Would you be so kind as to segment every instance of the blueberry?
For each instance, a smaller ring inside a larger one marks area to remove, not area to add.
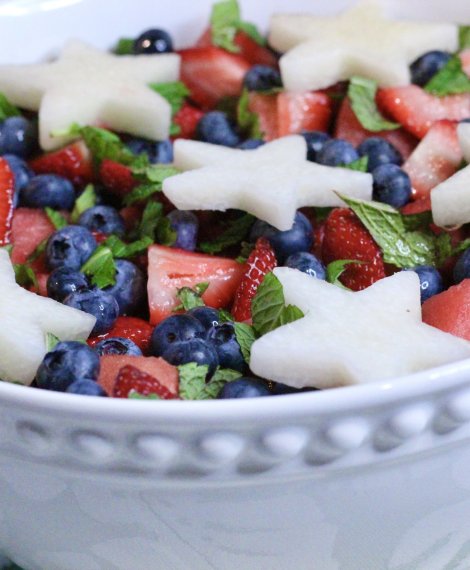
[[[57,175],[51,174],[40,174],[32,178],[22,189],[20,193],[20,201],[22,206],[34,208],[43,208],[48,207],[56,209],[71,210],[75,202],[75,192],[72,183],[67,179]]]
[[[290,255],[285,262],[285,266],[298,270],[318,279],[325,280],[326,278],[326,269],[322,262],[314,255],[307,252],[299,252]]]
[[[92,396],[107,397],[107,393],[103,389],[96,381],[89,379],[83,378],[85,379],[76,380],[71,384],[68,387],[65,391],[70,394],[74,394]]]
[[[159,29],[148,29],[134,40],[133,49],[133,53],[137,55],[144,54],[169,53],[173,51],[173,43],[170,35],[165,30]]]
[[[372,173],[373,179],[373,199],[388,204],[396,208],[404,206],[410,199],[412,190],[410,178],[407,173],[403,171],[400,167],[394,164],[383,164],[375,169]]]
[[[33,122],[23,117],[15,116],[6,119],[0,123],[0,155],[9,154],[13,154],[23,158],[29,158],[38,147],[38,138],[37,125]]]
[[[186,314],[197,319],[205,328],[207,330],[213,326],[219,323],[220,317],[219,313],[216,309],[209,307],[195,307],[187,312]]]
[[[144,139],[134,138],[127,143],[127,147],[136,155],[145,154],[148,156],[149,162],[153,164],[160,163],[171,163],[173,160],[173,146],[171,140],[168,139],[163,141],[151,141]]]
[[[114,285],[106,287],[104,291],[113,296],[118,303],[120,315],[131,313],[140,307],[145,294],[146,281],[142,272],[134,263],[126,260],[119,259],[115,261],[116,273],[115,277],[116,281]]]
[[[422,265],[424,266],[415,266],[412,271],[416,272],[420,281],[420,288],[421,304],[429,298],[443,291],[444,289],[443,280],[441,275],[438,270],[431,266]]]
[[[310,131],[306,132],[301,133],[307,144],[307,159],[313,162],[317,162],[317,158],[318,154],[323,148],[327,142],[331,140],[331,137],[327,134],[323,132],[319,131]]]
[[[61,302],[71,293],[86,290],[90,288],[88,280],[84,274],[76,270],[65,267],[60,267],[52,271],[47,280],[47,293],[49,297],[57,301]]]
[[[14,206],[16,207],[18,200],[20,191],[26,186],[35,175],[24,160],[13,154],[5,154],[2,158],[6,160],[14,176],[14,185],[15,191]]]
[[[361,157],[366,155],[368,158],[368,171],[371,172],[379,166],[390,163],[398,165],[401,165],[403,161],[402,157],[398,150],[390,143],[381,137],[370,137],[365,140],[358,146],[357,150]]]
[[[324,143],[323,147],[316,154],[317,162],[323,165],[335,167],[345,165],[355,161],[359,159],[359,155],[354,147],[347,141],[340,139],[334,139]]]
[[[292,394],[316,390],[313,388],[304,388],[298,389],[279,382],[274,382],[272,394],[275,395],[279,395]]]
[[[229,382],[225,384],[219,393],[218,398],[221,399],[246,398],[269,396],[272,394],[271,393],[266,384],[266,383],[260,380],[247,377],[243,377]]]
[[[217,353],[220,367],[227,368],[239,371],[243,373],[246,369],[246,365],[239,345],[236,338],[234,324],[227,322],[212,327],[208,332],[206,338],[215,348]]]
[[[459,258],[457,262],[454,267],[453,274],[454,280],[457,285],[459,283],[465,279],[470,278],[470,249],[466,249],[463,253]]]
[[[197,338],[202,338],[205,334],[205,329],[199,320],[189,315],[175,315],[168,317],[156,326],[152,334],[151,341],[151,353],[156,356],[161,356],[176,342],[188,341]]]
[[[142,356],[142,351],[132,340],[122,337],[109,337],[102,340],[94,346],[95,351],[101,356],[106,355],[119,355],[138,356]]]
[[[98,205],[85,210],[81,215],[78,221],[78,224],[87,228],[92,232],[99,232],[105,234],[115,234],[118,236],[123,236],[125,232],[125,224],[124,220],[117,210],[111,206],[102,205]]]
[[[273,89],[273,88],[282,87],[282,80],[279,71],[270,66],[257,64],[251,67],[245,75],[243,81],[244,87],[250,91],[265,91]]]
[[[94,336],[108,332],[114,325],[119,315],[119,306],[115,298],[110,294],[100,289],[92,289],[94,290],[79,291],[72,293],[65,298],[63,302],[66,305],[83,311],[96,317],[96,322],[92,332]]]
[[[425,86],[429,81],[438,71],[444,67],[451,57],[451,54],[447,52],[434,50],[426,53],[415,60],[410,67],[412,83],[419,86]]]
[[[259,220],[255,222],[250,233],[250,241],[254,243],[259,237],[264,237],[268,239],[274,250],[279,264],[282,264],[292,253],[309,251],[313,243],[313,229],[311,223],[301,212],[296,212],[294,223],[290,230],[282,231],[278,230],[266,222]]]
[[[213,375],[219,363],[216,348],[206,340],[200,338],[196,338],[191,340],[180,342],[175,342],[163,353],[162,357],[169,363],[175,366],[193,362],[199,365],[204,365],[208,366],[208,378]]]
[[[37,371],[36,380],[38,387],[45,389],[56,391],[64,391],[74,382],[78,380],[87,379],[96,380],[99,374],[100,362],[98,354],[85,344],[80,342],[72,341],[59,342],[52,351],[47,353],[44,358]]]
[[[55,232],[49,237],[46,247],[46,260],[48,267],[52,270],[61,267],[66,267],[70,269],[79,270],[85,262],[92,254],[98,245],[89,230],[81,226],[71,225],[60,229]]]
[[[236,147],[240,142],[239,136],[236,133],[232,124],[228,118],[227,114],[221,111],[212,111],[205,114],[198,122],[196,130],[196,138],[199,140],[210,143],[230,147]]]
[[[238,148],[242,150],[254,150],[259,147],[264,145],[265,143],[266,142],[261,139],[247,139],[238,145],[237,149]]]
[[[180,248],[189,251],[195,251],[198,233],[199,223],[197,216],[193,212],[189,211],[174,210],[169,213],[167,217],[173,230],[175,230],[177,234],[176,240],[173,247]]]

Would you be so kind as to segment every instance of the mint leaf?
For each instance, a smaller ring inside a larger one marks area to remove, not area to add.
[[[351,264],[359,264],[363,263],[362,261],[352,260],[336,260],[327,265],[326,270],[326,280],[330,283],[345,289],[348,289],[340,282],[339,278],[344,272],[347,266]]]
[[[138,238],[148,238],[154,241],[155,239],[157,227],[163,216],[163,207],[161,203],[150,201],[145,206],[137,231]]]
[[[385,130],[393,130],[399,128],[400,124],[386,120],[381,114],[377,107],[375,100],[378,84],[374,81],[363,77],[353,76],[350,81],[348,91],[348,96],[350,100],[352,108],[357,118],[363,127],[368,130],[374,132]]]
[[[185,400],[193,400],[202,399],[201,396],[204,392],[206,384],[206,378],[208,370],[207,364],[202,366],[195,363],[189,363],[178,366],[179,376],[179,396]]]
[[[104,242],[104,245],[110,249],[114,258],[125,258],[123,259],[131,258],[138,254],[145,252],[150,245],[153,244],[153,240],[147,237],[141,239],[130,243],[125,243],[118,237],[114,235],[110,235]]]
[[[117,43],[114,49],[114,53],[118,55],[133,55],[134,39],[130,38],[120,38]]]
[[[178,311],[183,310],[188,311],[194,308],[201,306],[205,306],[205,304],[201,297],[208,288],[210,283],[203,282],[205,283],[200,283],[194,286],[194,288],[186,287],[178,289],[176,296],[181,302],[181,304],[174,308],[174,311]]]
[[[124,206],[128,206],[136,203],[145,201],[154,194],[161,191],[161,186],[153,184],[147,183],[145,184],[141,184],[137,186],[129,193],[124,197],[123,202]]]
[[[129,399],[140,400],[161,400],[161,399],[157,394],[153,393],[146,395],[141,394],[137,391],[131,390],[128,394],[127,398]]]
[[[215,399],[218,395],[225,384],[243,376],[240,372],[230,369],[226,369],[218,368],[209,382],[205,385],[202,399]]]
[[[180,81],[174,81],[176,82],[158,83],[149,84],[151,88],[158,93],[168,101],[172,109],[172,115],[176,114],[181,108],[186,97],[189,96],[190,92],[186,85]]]
[[[227,229],[218,237],[209,242],[202,242],[199,247],[200,251],[211,254],[215,254],[220,252],[231,246],[236,245],[246,238],[255,220],[253,216],[249,214],[244,214],[230,223]]]
[[[219,323],[230,322],[230,324],[234,320],[232,314],[227,311],[223,309],[220,309],[219,312]]]
[[[243,21],[239,21],[237,25],[237,29],[243,32],[247,35],[258,44],[264,47],[267,43],[266,38],[261,34],[256,26],[252,23]]]
[[[237,0],[224,0],[214,4],[212,10],[210,21],[212,40],[213,44],[233,53],[237,53],[241,50],[235,45],[234,41],[240,19],[240,12]]]
[[[17,116],[21,116],[21,113],[19,109],[9,102],[8,98],[4,94],[0,92],[0,122],[10,117]]]
[[[460,26],[459,29],[459,49],[460,51],[465,49],[470,48],[470,26]]]
[[[61,213],[49,207],[45,207],[44,210],[48,218],[57,230],[67,226],[68,222]]]
[[[369,159],[367,155],[364,156],[348,164],[340,165],[344,168],[346,168],[355,171],[363,172],[367,172]]]
[[[385,204],[377,202],[368,202],[338,194],[341,199],[351,208],[368,230],[375,241],[381,249],[385,263],[389,263],[401,268],[410,268],[420,265],[435,265],[436,259],[436,253],[435,236],[430,231],[424,230],[409,231],[406,226],[405,216],[395,209]]]
[[[157,228],[157,240],[159,244],[167,246],[172,246],[175,244],[177,237],[177,232],[172,227],[169,218],[163,217],[160,222]]]
[[[443,96],[470,92],[470,79],[462,69],[462,62],[458,55],[453,55],[445,65],[445,66],[436,73],[426,85],[424,89],[427,92],[437,96]]]
[[[45,251],[47,244],[48,238],[45,238],[44,240],[39,243],[33,251],[28,257],[27,259],[27,263],[31,263],[38,259]]]
[[[253,327],[245,323],[241,323],[234,323],[234,327],[236,339],[239,345],[244,359],[247,364],[249,364],[251,353],[251,347],[255,340],[256,340],[256,336]]]
[[[73,210],[71,214],[71,222],[76,223],[80,217],[82,213],[96,205],[97,198],[96,193],[92,184],[88,184],[83,191],[80,196],[76,199],[75,204]]]
[[[298,307],[291,305],[286,306],[282,285],[278,278],[272,273],[268,273],[264,278],[260,285],[252,302],[252,312],[253,328],[258,335],[263,335],[285,324],[302,318],[304,314]]]
[[[58,337],[53,334],[48,332],[46,335],[45,343],[46,345],[46,351],[49,352],[53,350],[60,341]]]
[[[259,116],[249,110],[249,92],[245,87],[239,99],[237,109],[237,121],[241,130],[243,130],[248,138],[262,139],[264,137],[260,127]]]
[[[180,171],[174,167],[162,164],[156,164],[151,166],[141,167],[136,167],[132,169],[135,177],[142,182],[128,194],[124,199],[124,205],[130,205],[138,202],[145,201],[154,194],[161,191],[163,182],[167,178],[180,173]]]
[[[115,284],[116,267],[111,249],[104,245],[100,245],[82,267],[81,271],[90,278],[92,284],[100,288],[104,288]]]
[[[13,264],[13,268],[15,273],[15,277],[17,284],[25,288],[32,286],[37,290],[38,288],[38,283],[36,275],[33,269],[29,265],[25,264]]]

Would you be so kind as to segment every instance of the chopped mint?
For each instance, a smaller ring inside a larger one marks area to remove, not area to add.
[[[154,194],[161,191],[161,186],[154,184],[148,183],[144,183],[137,186],[129,193],[125,197],[123,201],[124,205],[128,206],[138,202],[142,202],[145,201]]]
[[[327,265],[326,270],[326,280],[330,283],[345,289],[348,289],[340,282],[339,278],[344,272],[347,266],[351,264],[360,264],[364,262],[353,260],[336,260]]]
[[[173,82],[155,84],[151,84],[150,87],[157,92],[170,103],[172,110],[172,119],[177,114],[182,107],[185,99],[190,93],[185,84],[179,81]],[[172,122],[170,130],[170,135],[174,136],[179,134],[181,131],[180,127],[173,120]]]
[[[175,307],[174,311],[178,311],[183,310],[188,311],[194,308],[201,306],[205,306],[205,304],[201,297],[208,288],[210,283],[204,282],[196,285],[192,288],[188,287],[179,288],[176,295],[181,302],[181,304]]]
[[[316,207],[315,210],[315,218],[317,222],[326,220],[333,209],[334,208],[328,207]]]
[[[233,53],[238,53],[240,49],[234,42],[237,31],[242,31],[257,43],[261,45],[265,45],[265,41],[262,35],[260,34],[255,25],[241,20],[240,10],[237,0],[223,0],[213,5],[210,21],[211,27],[212,40],[213,44]]]
[[[45,251],[47,244],[48,238],[47,238],[43,240],[42,240],[34,250],[28,257],[27,259],[27,263],[31,263],[38,259]]]
[[[68,222],[63,215],[59,212],[49,207],[45,207],[44,209],[47,216],[50,221],[54,226],[57,230],[67,226]]]
[[[255,296],[252,302],[252,312],[253,328],[258,335],[263,335],[283,325],[297,320],[304,317],[304,313],[297,307],[293,305],[286,306],[282,285],[278,278],[272,273],[268,273],[259,286]]]
[[[118,55],[133,55],[133,51],[134,39],[130,38],[120,38],[117,43],[114,49],[114,53]]]
[[[400,127],[399,123],[392,122],[385,119],[381,114],[376,105],[375,98],[378,86],[374,80],[356,76],[351,78],[348,90],[348,96],[350,100],[352,108],[357,118],[363,127],[368,130],[374,132],[385,130],[393,130]]]
[[[13,264],[13,268],[15,273],[15,277],[17,284],[23,287],[27,288],[33,286],[37,291],[38,287],[38,283],[36,275],[32,267],[27,264]]]
[[[204,399],[213,399],[217,398],[218,394],[225,384],[243,376],[240,372],[230,369],[226,369],[218,368],[209,382],[205,385],[204,392]]]
[[[166,217],[163,217],[160,222],[157,228],[157,240],[159,244],[167,246],[173,246],[177,239],[177,231],[172,228],[170,220]]]
[[[194,363],[179,365],[179,394],[182,399],[187,400],[204,400],[216,398],[222,387],[228,382],[241,377],[239,372],[229,369],[222,369],[218,368],[210,380],[206,384],[206,378],[208,370],[208,366]]]
[[[135,176],[141,183],[135,188],[125,197],[124,202],[125,205],[129,205],[146,200],[154,194],[161,191],[163,182],[167,178],[179,174],[180,171],[172,166],[161,164],[155,164],[150,166],[138,167],[138,166],[132,169]]]
[[[71,214],[71,222],[76,223],[80,217],[82,213],[96,205],[97,198],[95,190],[93,184],[88,184],[83,191],[80,196],[76,199],[75,204],[73,210]]]
[[[470,26],[460,26],[459,29],[459,50],[463,50],[469,48],[470,48]]]
[[[366,154],[358,159],[350,163],[342,165],[343,168],[345,168],[356,171],[363,172],[367,172],[369,158]]]
[[[439,267],[443,265],[447,261],[449,257],[459,255],[465,251],[470,248],[470,238],[465,239],[459,243],[454,247],[452,245],[451,238],[449,234],[445,232],[436,237],[436,250],[437,266]]]
[[[263,137],[263,132],[261,131],[259,117],[256,113],[251,112],[249,109],[249,91],[245,88],[242,93],[238,102],[237,111],[237,121],[241,130],[245,132],[247,138],[262,139]]]
[[[199,247],[200,251],[211,254],[215,254],[220,252],[231,246],[236,245],[247,236],[255,220],[253,216],[249,214],[244,214],[230,223],[227,229],[218,237],[209,242],[202,242]]]
[[[125,243],[118,237],[114,235],[111,235],[105,240],[104,245],[110,249],[114,258],[125,258],[123,259],[131,258],[141,253],[144,253],[153,242],[151,238],[146,237],[130,243]]]
[[[234,320],[232,314],[227,311],[223,309],[221,309],[217,312],[219,312],[219,323],[229,322],[233,322]]]
[[[140,394],[139,392],[131,390],[128,394],[128,399],[141,400],[161,400],[161,399],[157,394],[153,393],[146,395]]]
[[[7,98],[4,94],[0,92],[0,122],[10,117],[16,116],[20,116],[21,114],[20,110],[12,104],[11,104]]]
[[[157,202],[149,201],[145,207],[136,232],[139,238],[148,238],[154,241],[156,234],[156,230],[163,216],[163,207],[161,203]]]
[[[236,322],[234,325],[236,339],[239,345],[244,359],[247,364],[249,364],[251,353],[251,347],[255,340],[256,340],[256,336],[253,327],[245,323]]]
[[[243,32],[247,35],[258,44],[262,46],[266,46],[266,39],[259,31],[255,24],[251,23],[252,22],[239,21],[237,25],[238,30]]]
[[[100,245],[82,267],[81,271],[91,279],[91,283],[100,288],[104,288],[111,285],[114,285],[116,281],[115,277],[116,273],[116,268],[112,252],[110,248],[104,245]]]
[[[470,79],[467,74],[463,71],[461,59],[458,55],[453,55],[448,61],[443,68],[438,71],[425,86],[424,90],[433,95],[439,96],[443,96],[470,92]]]
[[[53,334],[48,332],[47,334],[46,332],[46,351],[49,352],[53,350],[60,341],[58,337]]]

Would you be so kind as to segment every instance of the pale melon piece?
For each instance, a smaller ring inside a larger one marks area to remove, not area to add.
[[[460,144],[464,157],[467,162],[470,162],[470,123],[462,122],[457,126],[457,132]]]
[[[304,137],[296,135],[281,138],[253,150],[231,149],[197,141],[177,140],[174,146],[174,162],[176,167],[188,171],[166,179],[163,184],[163,193],[180,210],[225,210],[232,208],[244,210],[271,224],[280,230],[287,230],[292,227],[296,210],[305,206],[339,206],[344,204],[334,192],[339,192],[352,197],[368,200],[372,199],[372,178],[370,174],[340,168],[326,167],[306,160],[307,148]]]
[[[0,376],[1,380],[30,384],[46,352],[46,333],[51,333],[62,340],[76,340],[88,338],[96,321],[95,317],[81,311],[63,305],[51,299],[39,296],[24,289],[16,284],[14,273],[8,254],[5,250],[0,249]]]
[[[261,337],[252,346],[250,368],[257,375],[298,388],[307,387],[328,388],[391,379],[422,370],[470,357],[470,343],[422,323],[421,316],[419,277],[413,272],[401,272],[380,281],[362,292],[351,292],[293,269],[277,268],[274,272],[283,285],[286,303],[298,306],[305,314],[304,318],[281,327]]]
[[[433,220],[435,224],[441,227],[455,227],[470,222],[470,166],[467,166],[431,190],[431,203]]]

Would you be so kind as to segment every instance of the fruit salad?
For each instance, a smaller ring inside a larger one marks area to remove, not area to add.
[[[18,66],[0,66],[0,286],[1,292],[0,379],[36,388],[89,396],[160,400],[224,399],[270,396],[399,378],[412,373],[470,357],[470,113],[470,26],[389,20],[374,3],[363,3],[337,16],[274,14],[265,38],[253,24],[244,20],[236,0],[223,0],[214,4],[208,25],[194,46],[175,46],[170,31],[152,27],[135,38],[123,37],[106,53],[75,39],[66,44],[56,61]]]

